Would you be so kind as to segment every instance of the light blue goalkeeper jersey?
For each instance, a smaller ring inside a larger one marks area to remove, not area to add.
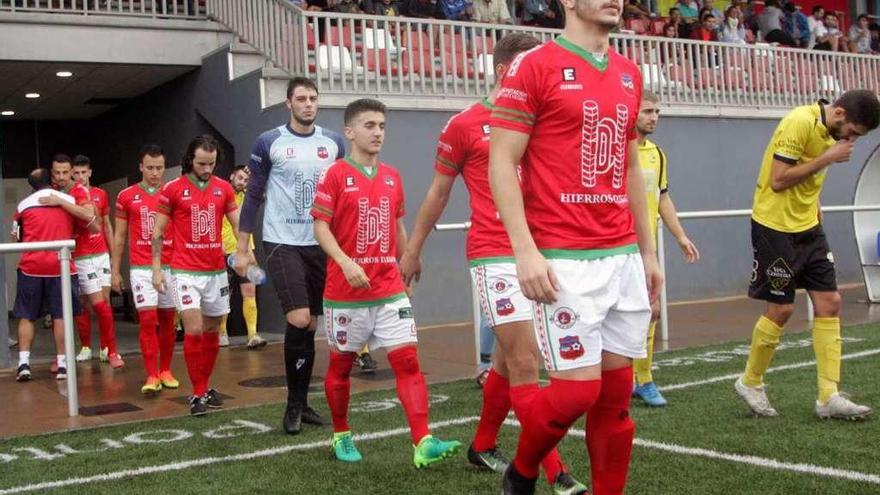
[[[240,217],[240,229],[245,232],[253,232],[258,209],[265,197],[266,205],[264,215],[262,239],[272,243],[299,246],[317,245],[313,230],[313,220],[310,213],[318,180],[322,171],[338,159],[345,156],[344,140],[338,133],[316,126],[314,132],[308,135],[297,134],[286,124],[265,132],[257,139],[252,152],[249,165],[250,178]]]

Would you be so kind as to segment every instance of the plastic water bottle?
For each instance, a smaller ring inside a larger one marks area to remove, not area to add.
[[[246,271],[246,278],[252,283],[256,285],[262,285],[266,280],[266,274],[263,269],[256,265],[249,265]],[[235,255],[234,253],[227,256],[227,263],[230,268],[235,269]]]

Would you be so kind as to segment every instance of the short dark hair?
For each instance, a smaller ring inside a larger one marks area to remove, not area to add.
[[[531,49],[541,44],[540,40],[529,34],[521,32],[513,32],[505,36],[498,42],[494,48],[493,57],[493,64],[509,65],[516,57],[520,53]]]
[[[27,179],[29,184],[35,191],[51,187],[51,173],[46,168],[36,168],[30,172]]]
[[[868,15],[863,13],[863,14],[858,15],[857,20],[858,21],[859,21],[864,18],[864,19],[868,19],[869,18]]]
[[[204,134],[195,137],[188,145],[181,163],[182,174],[190,173],[193,168],[193,162],[196,150],[201,149],[208,152],[217,152],[217,159],[219,162],[220,156],[219,142],[214,137],[208,134]]]
[[[880,123],[880,101],[874,91],[862,89],[847,91],[836,100],[832,106],[844,109],[846,116],[846,121],[853,124],[866,127],[869,131],[877,128]]]
[[[812,10],[812,14],[815,15],[817,12],[825,10],[823,6],[819,5],[815,5]]]
[[[304,77],[295,77],[289,81],[287,88],[287,99],[289,100],[293,95],[296,88],[301,87],[305,87],[314,90],[317,94],[318,90],[317,85],[311,79]]]
[[[793,2],[789,2],[784,5],[783,9],[785,12],[792,13],[796,12],[797,9]]]
[[[706,20],[711,18],[712,19],[716,19],[714,15],[710,13],[704,15],[702,19],[700,20],[704,22]]]
[[[642,93],[642,100],[654,103],[659,103],[660,101],[659,97],[653,92],[649,90],[645,89]]]
[[[72,162],[72,166],[85,166],[90,168],[90,160],[86,155],[79,154],[74,157]]]
[[[240,171],[247,170],[248,170],[248,166],[246,165],[236,165],[230,174],[230,177]]]
[[[72,163],[72,161],[68,154],[62,153],[57,153],[52,156],[52,163]]]
[[[375,99],[364,98],[353,101],[346,108],[344,114],[344,125],[348,126],[356,116],[362,113],[372,111],[382,113],[384,116],[387,112],[387,108],[385,104]]]
[[[669,9],[668,14],[671,16],[673,12],[680,12],[680,9],[676,7],[673,7]]]
[[[155,157],[165,156],[165,152],[159,145],[155,144],[145,144],[140,148],[138,156],[141,163],[146,156]]]
[[[835,13],[830,11],[826,11],[823,17],[823,19],[827,19],[828,17],[832,17],[838,20],[839,22],[839,19]]]

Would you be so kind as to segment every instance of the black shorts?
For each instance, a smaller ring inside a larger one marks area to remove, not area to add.
[[[36,277],[27,275],[18,270],[17,275],[17,287],[13,313],[15,317],[30,320],[36,320],[48,313],[54,319],[63,319],[63,313],[61,283],[61,277]],[[78,315],[82,310],[80,301],[77,276],[71,275],[72,315]]]
[[[282,309],[285,314],[293,310],[309,307],[311,315],[323,315],[323,293],[325,284],[326,268],[326,256],[320,246],[294,246],[264,242],[264,247],[266,254],[266,271],[274,286]]]
[[[794,301],[796,288],[804,288],[811,291],[837,291],[836,275],[833,257],[821,224],[800,233],[785,233],[767,227],[751,220],[751,236],[754,256],[749,291],[749,297],[779,304],[788,304]]]

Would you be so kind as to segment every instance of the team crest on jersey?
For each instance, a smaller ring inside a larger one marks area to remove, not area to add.
[[[493,291],[500,294],[505,293],[510,287],[510,283],[505,279],[500,277],[491,281],[490,286]]]
[[[288,158],[292,158],[296,156],[295,148],[293,147],[287,147],[285,151],[286,151],[286,155]]]
[[[506,316],[514,313],[515,308],[510,298],[501,298],[496,301],[496,313],[500,316]]]
[[[585,354],[585,350],[580,341],[578,336],[565,336],[559,339],[559,352],[561,357],[566,360],[574,360],[579,358]]]
[[[213,195],[219,197],[223,196],[222,195],[222,191],[218,188],[215,188],[213,191]]]
[[[188,294],[186,294],[182,296],[181,300],[183,305],[187,305],[192,304],[193,301],[191,296]]]
[[[632,76],[629,74],[621,74],[621,85],[629,94],[633,94],[634,90],[634,82]]]
[[[570,308],[566,307],[560,307],[553,313],[552,318],[553,323],[558,327],[562,329],[569,329],[574,325],[578,318],[577,314]]]
[[[340,314],[335,317],[335,322],[336,320],[337,325],[344,327],[349,325],[351,321],[351,319],[349,315],[345,314]]]
[[[384,179],[385,184],[390,187],[394,187],[395,183],[393,178],[389,176],[386,176]]]
[[[319,159],[327,159],[329,156],[329,150],[324,146],[321,146],[317,147],[317,155]]]
[[[562,68],[562,75],[563,81],[570,82],[576,80],[576,74],[575,69],[570,67]]]

